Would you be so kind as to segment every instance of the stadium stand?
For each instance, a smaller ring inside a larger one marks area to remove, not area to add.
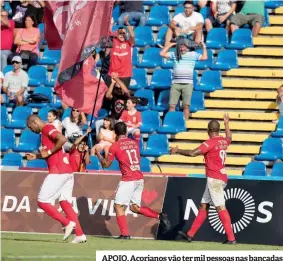
[[[168,23],[173,15],[183,11],[182,1],[168,1],[146,0],[144,6],[148,17],[147,26],[142,28],[136,27],[137,44],[133,50],[133,76],[130,87],[138,96],[148,98],[150,103],[148,107],[138,107],[142,114],[144,124],[141,129],[143,136],[141,140],[141,154],[151,160],[151,169],[154,173],[189,174],[204,174],[203,157],[191,158],[178,155],[168,155],[170,146],[178,146],[182,149],[194,149],[202,142],[207,139],[207,124],[210,119],[217,119],[221,121],[221,129],[225,129],[222,122],[223,113],[228,111],[231,119],[231,128],[233,132],[233,141],[229,149],[226,163],[228,175],[242,175],[244,169],[244,175],[248,175],[249,169],[255,169],[256,165],[267,167],[261,172],[275,176],[282,175],[282,164],[274,161],[282,159],[283,118],[279,120],[277,127],[275,122],[279,118],[275,101],[276,91],[283,81],[283,1],[266,1],[266,27],[261,28],[259,36],[253,39],[250,28],[241,28],[234,33],[230,41],[224,28],[213,28],[206,38],[209,60],[197,62],[196,66],[194,90],[191,101],[191,118],[186,122],[176,119],[181,117],[181,102],[177,107],[176,118],[167,113],[168,107],[172,62],[161,59],[159,54],[160,50],[156,45],[163,45]],[[26,127],[25,120],[32,112],[36,112],[45,120],[48,110],[53,107],[60,108],[61,100],[56,96],[53,89],[58,73],[58,66],[61,54],[61,50],[49,50],[44,40],[41,47],[41,55],[37,66],[30,68],[29,73],[30,78],[29,93],[45,93],[51,98],[50,103],[40,107],[33,104],[26,106],[13,108],[10,104],[1,107],[1,124],[2,128],[1,141],[2,161],[0,165],[37,167],[37,163],[33,166],[23,161],[21,155],[16,153],[11,153],[13,148],[18,148],[24,137]],[[102,169],[96,157],[92,157],[87,169]],[[118,19],[120,13],[119,8],[115,8],[113,13],[114,21]],[[207,8],[200,11],[204,17],[208,15]],[[4,73],[11,71],[11,65],[4,68]],[[63,118],[69,114],[69,110],[65,110]],[[102,111],[99,118],[103,118],[106,114]],[[254,158],[263,162],[251,162]],[[148,162],[146,158],[142,162],[146,162],[148,171]],[[42,23],[39,27],[44,31]],[[161,132],[166,134],[155,134]]]

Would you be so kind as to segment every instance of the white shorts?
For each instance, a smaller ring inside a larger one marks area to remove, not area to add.
[[[128,135],[134,135],[135,132],[139,130],[138,128],[127,128],[127,131]]]
[[[38,201],[44,203],[53,203],[58,199],[60,200],[58,201],[66,200],[70,202],[71,202],[74,183],[74,174],[48,174],[43,183],[42,184],[40,191],[38,195]]]
[[[144,181],[142,178],[141,180],[129,181],[120,181],[116,190],[116,194],[114,202],[116,204],[128,206],[130,203],[133,204],[137,204],[135,205],[141,206],[141,202],[142,194],[144,186]]]
[[[204,203],[212,205],[216,207],[221,206],[225,206],[224,190],[226,186],[226,183],[223,181],[218,179],[214,179],[209,177],[207,179],[206,187],[202,198],[201,203]]]

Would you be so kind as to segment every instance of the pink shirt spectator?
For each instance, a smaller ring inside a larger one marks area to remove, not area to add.
[[[37,37],[40,39],[40,32],[38,28],[36,28],[32,27],[34,28],[24,29],[19,29],[17,33],[16,37],[19,37],[25,39],[31,38],[30,39]],[[16,51],[19,52],[22,50],[31,51],[36,54],[39,55],[39,51],[38,47],[39,41],[37,43],[33,45],[34,44],[28,44],[19,46]]]
[[[1,25],[1,50],[11,50],[12,48],[12,46],[14,37],[13,33],[14,35],[15,22],[13,20],[9,20],[10,24],[10,28],[6,26]]]

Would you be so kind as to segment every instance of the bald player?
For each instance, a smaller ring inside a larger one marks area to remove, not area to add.
[[[214,120],[210,121],[208,125],[208,133],[209,139],[203,143],[197,148],[193,150],[181,150],[177,147],[169,149],[171,154],[178,154],[191,157],[195,157],[200,155],[204,155],[205,161],[207,181],[206,187],[203,195],[197,217],[195,219],[189,231],[185,233],[179,230],[178,234],[189,242],[191,242],[194,236],[207,217],[210,205],[214,205],[218,213],[220,219],[222,223],[228,239],[222,243],[229,244],[236,244],[235,236],[232,229],[230,216],[225,206],[224,190],[228,182],[225,166],[225,162],[228,146],[231,144],[232,136],[229,126],[229,115],[225,113],[224,118],[225,132],[226,136],[225,138],[219,135],[220,129],[220,125],[218,121]]]
[[[41,133],[41,137],[42,149],[40,150],[40,154],[27,153],[26,156],[28,160],[33,160],[39,158],[46,159],[48,165],[49,173],[46,177],[41,187],[38,197],[38,206],[48,215],[52,218],[60,222],[64,228],[65,234],[63,239],[66,240],[71,234],[74,229],[76,236],[72,242],[73,243],[81,243],[86,242],[86,237],[83,232],[77,216],[70,203],[71,202],[74,183],[74,177],[73,172],[68,160],[67,154],[63,151],[62,147],[66,141],[66,139],[52,124],[46,124],[36,115],[30,115],[27,120],[27,125],[34,133]],[[51,203],[55,202],[59,198],[59,203],[62,209],[65,213],[66,217],[57,210]]]

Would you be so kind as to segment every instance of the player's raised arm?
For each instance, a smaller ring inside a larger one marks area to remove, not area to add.
[[[184,156],[195,157],[201,155],[202,155],[202,153],[199,148],[193,149],[195,150],[182,150],[178,148],[178,146],[174,147],[171,147],[170,150],[170,154],[179,154]]]
[[[224,123],[225,129],[226,139],[230,139],[228,140],[232,141],[232,135],[229,125],[230,118],[229,120],[229,115],[230,114],[226,113],[224,115]]]

